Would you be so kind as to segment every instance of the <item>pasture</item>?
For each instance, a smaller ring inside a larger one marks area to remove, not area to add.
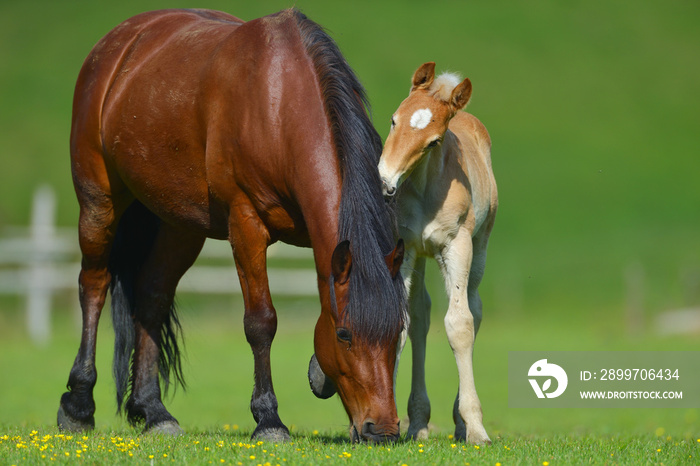
[[[428,338],[426,379],[431,400],[433,437],[425,443],[408,442],[381,447],[347,444],[347,418],[338,399],[317,400],[305,380],[319,300],[272,296],[279,313],[279,328],[272,352],[272,368],[281,417],[291,429],[293,445],[256,445],[248,439],[255,425],[248,407],[252,386],[252,354],[243,334],[241,297],[179,297],[185,336],[187,393],[179,390],[165,403],[189,434],[177,439],[145,438],[116,416],[111,371],[112,334],[108,310],[103,315],[98,342],[97,431],[68,439],[55,429],[55,415],[79,339],[75,296],[56,297],[52,339],[46,347],[32,347],[25,332],[22,298],[0,295],[0,454],[3,463],[20,464],[49,460],[75,462],[77,454],[87,463],[246,463],[464,464],[695,463],[700,452],[700,409],[677,410],[571,409],[532,410],[507,408],[507,351],[542,350],[700,350],[697,331],[661,336],[657,319],[664,311],[700,306],[700,163],[697,157],[700,98],[700,34],[697,29],[700,7],[692,2],[592,2],[573,4],[546,1],[482,5],[448,0],[428,9],[422,3],[393,1],[341,3],[299,0],[293,3],[330,32],[367,89],[377,130],[386,138],[391,114],[408,92],[412,72],[424,61],[436,61],[438,70],[458,71],[471,79],[475,90],[467,110],[482,119],[493,139],[493,162],[501,203],[490,245],[482,293],[485,317],[475,346],[475,377],[484,412],[484,424],[495,443],[478,449],[451,442],[451,411],[457,384],[456,370],[442,322],[447,303],[436,266],[429,265],[426,281],[433,300],[432,326]],[[77,209],[70,178],[68,140],[73,85],[83,59],[94,43],[116,24],[139,11],[169,7],[215,7],[248,20],[293,5],[288,1],[238,2],[234,1],[12,2],[0,2],[0,174],[0,229],[28,223],[31,194],[39,183],[50,183],[59,194],[58,224],[75,226]],[[410,371],[410,344],[399,368],[397,403],[404,430]]]

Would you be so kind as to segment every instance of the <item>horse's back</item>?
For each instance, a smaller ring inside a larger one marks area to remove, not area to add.
[[[240,19],[222,12],[203,10],[160,10],[140,14],[122,22],[101,39],[93,48],[85,60],[78,77],[74,93],[71,141],[73,156],[78,149],[77,145],[88,143],[96,150],[100,150],[102,146],[101,134],[104,105],[118,76],[132,71],[123,67],[134,53],[138,43],[155,43],[155,36],[162,42],[164,37],[193,24],[215,24],[222,28],[235,28],[244,22]]]
[[[271,228],[297,244],[307,244],[305,225],[301,218],[299,186],[315,185],[310,177],[318,180],[317,172],[337,171],[338,162],[333,151],[325,110],[314,70],[298,31],[299,13],[293,9],[245,22],[224,13],[204,10],[165,10],[141,14],[117,26],[94,47],[81,70],[75,92],[71,147],[74,181],[79,192],[95,181],[106,195],[120,189],[126,199],[133,196],[158,216],[174,224],[185,225],[216,239],[229,236],[229,210],[245,197]],[[320,197],[313,188],[300,191],[313,202]],[[298,164],[305,164],[305,178],[299,176]]]

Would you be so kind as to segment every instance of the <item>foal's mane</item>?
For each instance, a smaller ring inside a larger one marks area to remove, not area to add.
[[[383,199],[377,167],[383,144],[368,115],[369,104],[365,91],[333,40],[321,27],[296,10],[292,10],[305,48],[314,65],[321,90],[326,113],[330,121],[335,149],[340,160],[343,180],[339,213],[339,240],[350,240],[352,260],[349,300],[345,317],[348,324],[368,342],[383,343],[394,337],[405,321],[406,301],[403,283],[399,276],[393,280],[383,257],[394,249],[394,219]]]

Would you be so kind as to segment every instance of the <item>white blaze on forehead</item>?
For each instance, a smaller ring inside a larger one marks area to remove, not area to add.
[[[427,108],[423,108],[425,109],[420,109],[413,113],[410,120],[410,127],[417,129],[423,129],[430,123],[432,116],[432,112]]]

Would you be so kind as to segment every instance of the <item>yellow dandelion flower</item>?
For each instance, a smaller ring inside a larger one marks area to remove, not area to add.
[[[453,439],[454,437],[454,435],[450,434],[448,435],[448,439]]]
[[[318,435],[319,433],[319,431],[318,430],[314,430],[312,433],[314,434],[312,435]]]
[[[149,455],[148,457],[149,459],[153,459],[154,457],[154,455]]]
[[[660,437],[664,435],[665,431],[666,430],[662,427],[658,427],[655,431],[655,435],[658,437]]]
[[[252,454],[249,458],[249,459],[254,460],[255,458],[254,454],[253,456]]]
[[[457,445],[455,444],[451,444],[451,448],[454,448],[452,449],[456,448]]]
[[[422,453],[425,451],[422,449],[417,450],[420,452],[418,453]]]
[[[660,452],[661,452],[661,449],[658,449],[655,451]]]
[[[543,464],[543,466],[547,466],[550,464],[546,461],[544,461]]]

